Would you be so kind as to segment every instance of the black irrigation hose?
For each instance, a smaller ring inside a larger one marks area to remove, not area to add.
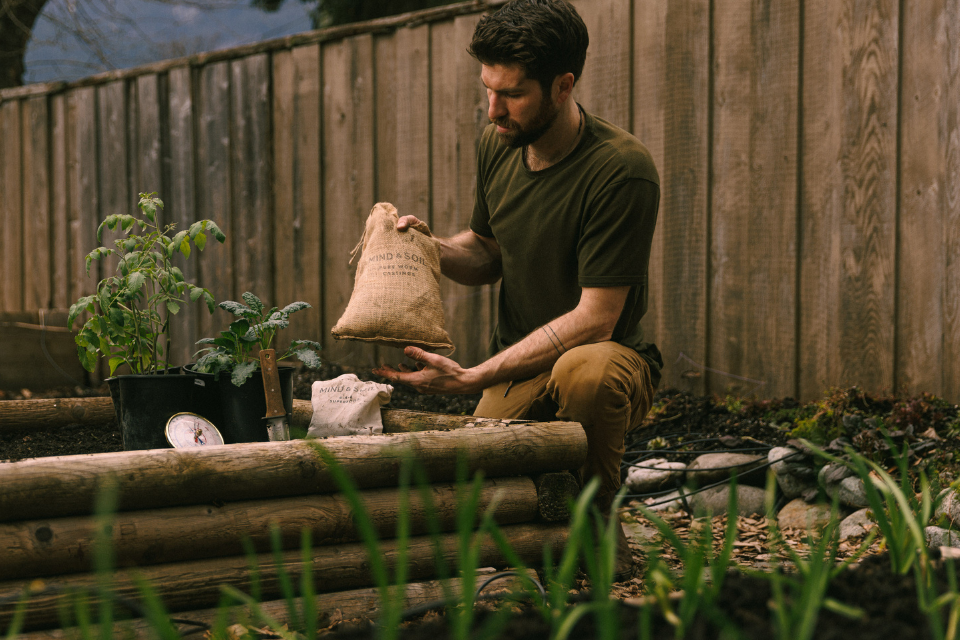
[[[680,499],[686,504],[686,498],[709,489],[729,484],[730,480],[727,479],[703,486],[689,492],[684,492],[680,487]],[[751,471],[760,470],[771,466],[774,464],[803,454],[798,451],[773,461],[769,461],[750,470]],[[622,498],[641,498],[662,496],[672,492],[675,489],[671,489],[649,494],[625,494]],[[678,498],[671,498],[671,499],[653,503],[648,505],[643,505],[646,509],[675,501]],[[632,507],[628,510],[637,511],[639,507]],[[686,511],[690,511],[688,505]]]
[[[514,576],[521,576],[533,582],[537,588],[543,601],[546,602],[547,598],[545,589],[541,583],[537,580],[524,575],[516,571],[504,571],[496,574],[490,577],[481,584],[476,591],[474,597],[475,602],[483,600],[493,600],[499,598],[499,596],[485,596],[481,595],[483,590],[487,588],[490,584],[505,577]],[[401,620],[405,620],[433,611],[447,608],[448,606],[459,604],[460,601],[458,597],[452,597],[425,603],[407,609],[401,613]]]

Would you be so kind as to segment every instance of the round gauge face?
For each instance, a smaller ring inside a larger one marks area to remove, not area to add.
[[[171,417],[167,423],[165,431],[166,439],[175,448],[195,447],[224,444],[222,436],[215,426],[208,420],[194,413],[178,413]]]

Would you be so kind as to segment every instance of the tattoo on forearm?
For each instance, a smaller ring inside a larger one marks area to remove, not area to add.
[[[543,331],[557,351],[561,356],[567,350],[558,336],[549,324],[542,326]]]

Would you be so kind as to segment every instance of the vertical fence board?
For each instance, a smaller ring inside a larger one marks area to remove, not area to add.
[[[24,309],[23,273],[24,269],[23,241],[22,186],[22,169],[21,148],[22,144],[21,101],[11,100],[0,103],[0,131],[3,145],[2,149],[3,155],[0,171],[2,178],[0,185],[0,219],[3,255],[0,257],[2,292],[0,307],[3,311],[20,311]]]
[[[23,127],[22,149],[23,179],[23,250],[24,266],[23,277],[24,309],[49,309],[51,305],[51,251],[50,186],[48,144],[49,130],[48,104],[46,95],[23,100],[21,120]]]
[[[583,73],[574,95],[587,111],[625,129],[630,129],[631,69],[631,3],[623,0],[580,0],[574,4],[587,26],[590,41]]]
[[[322,341],[324,330],[321,321],[323,298],[323,280],[321,254],[323,249],[321,219],[322,215],[321,118],[321,65],[319,45],[309,45],[293,49],[295,94],[294,131],[294,176],[293,223],[295,231],[292,249],[294,260],[292,273],[287,275],[297,283],[296,298],[310,304],[311,308],[297,313],[291,317],[290,337]],[[292,300],[278,302],[287,303]]]
[[[960,43],[960,0],[947,0],[943,16],[944,31],[942,37],[952,45],[944,49],[948,66],[945,70],[942,102],[945,111],[941,116],[943,124],[941,135],[946,141],[945,145],[943,194],[945,211],[944,216],[944,252],[946,256],[944,287],[945,311],[943,353],[952,354],[960,353],[960,263],[960,180]],[[950,357],[944,359],[943,394],[954,403],[960,401],[960,358]]]
[[[119,80],[97,87],[97,99],[98,117],[97,130],[99,146],[99,185],[100,203],[98,224],[109,215],[133,213],[135,204],[130,198],[127,179],[127,138],[125,80]],[[102,260],[101,271],[102,275],[114,275],[119,261],[114,257],[109,257]],[[114,249],[113,240],[124,236],[119,230],[113,231],[105,229],[103,233],[102,245]]]
[[[395,32],[389,34],[376,36],[374,40],[375,77],[376,165],[376,178],[375,197],[376,201],[396,202],[398,195],[397,177],[398,139],[397,133],[398,71],[396,54],[397,36]]]
[[[431,35],[431,51],[445,51],[451,54],[431,56],[432,161],[432,230],[441,237],[449,237],[468,228],[474,205],[476,160],[476,143],[487,121],[485,92],[479,78],[479,64],[465,52],[479,17],[465,16],[446,23],[434,25]],[[445,314],[445,325],[457,349],[454,359],[464,366],[472,366],[486,359],[491,328],[491,300],[490,287],[468,287],[444,278],[440,284]]]
[[[74,301],[68,297],[70,293],[69,212],[67,125],[67,111],[65,95],[61,93],[51,97],[50,106],[51,140],[50,138],[51,200],[52,256],[52,308],[65,309]]]
[[[197,101],[197,200],[199,208],[197,219],[212,219],[228,237],[223,245],[210,238],[205,249],[197,259],[202,285],[209,290],[216,301],[238,300],[238,293],[234,288],[234,265],[231,252],[234,244],[242,244],[243,240],[234,233],[233,217],[231,155],[230,62],[217,62],[200,68]],[[198,313],[198,330],[202,337],[214,337],[222,329],[228,326],[232,316],[218,309],[212,315],[201,309]]]
[[[798,69],[800,24],[798,0],[726,0],[715,6],[715,68],[711,269],[710,360],[711,368],[760,381],[763,385],[711,373],[708,388],[714,392],[740,394],[758,391],[780,397],[795,394],[796,278],[796,176]]]
[[[232,84],[233,142],[233,182],[234,236],[232,241],[237,293],[251,291],[268,305],[273,298],[273,231],[270,221],[273,214],[270,190],[270,137],[271,105],[269,97],[270,83],[270,61],[266,53],[231,61]]]
[[[100,210],[98,169],[99,165],[97,139],[97,96],[95,86],[73,90],[70,97],[73,126],[71,161],[75,168],[75,185],[71,195],[71,261],[73,277],[71,299],[75,300],[80,297],[95,292],[102,270],[99,261],[92,263],[88,273],[85,263],[86,254],[98,247],[96,232],[100,221]]]
[[[148,74],[136,78],[137,100],[137,114],[136,147],[138,155],[135,174],[133,178],[135,187],[132,196],[143,192],[157,192],[161,199],[164,197],[164,186],[162,182],[162,167],[161,104],[158,75]]]
[[[371,35],[351,37],[341,42],[324,45],[322,54],[324,97],[323,121],[324,211],[324,342],[328,360],[354,366],[365,366],[375,363],[375,350],[370,344],[348,341],[332,341],[329,331],[345,310],[353,288],[355,267],[350,265],[350,252],[362,236],[365,222],[373,203],[374,140],[373,79],[373,43]]]
[[[169,169],[169,183],[166,187],[168,193],[159,195],[164,202],[164,221],[176,225],[173,233],[188,229],[190,224],[196,220],[193,114],[193,91],[190,67],[177,67],[168,72],[168,91]],[[200,303],[191,303],[188,298],[180,307],[178,312],[169,316],[170,350],[166,358],[172,365],[183,365],[189,363],[193,354],[198,331],[198,318]],[[187,282],[196,283],[198,274],[197,260],[193,253],[187,260],[180,254],[175,254],[173,264],[181,269]]]
[[[666,18],[666,76],[663,80],[665,100],[669,106],[665,123],[664,147],[668,149],[661,172],[662,196],[660,223],[663,234],[663,282],[653,284],[663,289],[663,326],[669,328],[659,343],[665,362],[663,387],[674,386],[697,393],[705,391],[702,369],[681,358],[681,354],[701,366],[706,362],[707,266],[708,115],[709,111],[708,79],[709,59],[709,2],[705,0],[685,0],[669,3]]]
[[[901,155],[900,247],[898,253],[897,386],[909,393],[926,392],[942,394],[955,358],[944,354],[957,354],[956,313],[957,288],[947,287],[950,262],[956,264],[957,252],[950,253],[951,241],[956,252],[958,202],[957,190],[960,185],[960,164],[953,157],[953,172],[949,170],[952,153],[957,155],[960,135],[957,118],[960,95],[957,91],[959,37],[957,2],[935,1],[905,4],[903,20],[903,53]],[[953,397],[958,391],[954,377]],[[953,196],[951,216],[951,189]]]
[[[295,146],[294,142],[295,94],[295,70],[291,50],[275,52],[272,57],[273,98],[273,183],[274,205],[273,228],[274,272],[274,299],[265,302],[269,305],[283,306],[295,300],[297,285],[294,276],[294,188]]]
[[[663,317],[665,296],[672,292],[664,292],[664,215],[666,203],[663,192],[663,174],[665,166],[666,122],[668,107],[666,92],[667,64],[666,50],[667,46],[666,33],[667,4],[658,0],[636,0],[634,8],[633,37],[634,47],[633,112],[634,134],[649,149],[661,175],[661,198],[656,229],[653,239],[648,274],[648,310],[642,321],[645,339],[663,347],[662,337],[673,328],[666,324]]]
[[[801,263],[801,366],[800,396],[807,398],[821,395],[824,385],[860,385],[869,391],[890,390],[893,382],[894,262],[895,255],[897,78],[897,3],[892,0],[850,0],[812,3],[806,10],[804,57],[802,233],[804,248]]]

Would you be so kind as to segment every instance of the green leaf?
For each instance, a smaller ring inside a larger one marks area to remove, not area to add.
[[[186,281],[182,272],[179,268],[175,266],[170,268],[170,272],[175,282],[180,283]]]
[[[247,334],[250,328],[249,322],[246,319],[242,318],[232,322],[229,326],[228,331],[236,336],[241,337]]]
[[[238,302],[232,301],[224,301],[218,304],[220,308],[229,312],[236,316],[246,317],[251,316],[256,317],[256,313],[250,308]]]
[[[123,327],[125,324],[125,319],[123,311],[118,307],[111,307],[108,311],[108,316],[111,322],[119,327]]]
[[[125,358],[121,357],[113,357],[108,360],[110,371],[110,375],[113,376],[118,366],[119,366],[125,362]]]
[[[187,231],[180,231],[172,238],[171,243],[176,249],[174,250],[182,250],[181,245],[184,240],[188,238],[188,234]]]
[[[122,246],[125,252],[129,253],[134,251],[138,244],[136,238],[129,237],[123,241]]]
[[[146,275],[142,272],[138,271],[131,274],[128,279],[128,288],[131,293],[138,293],[143,286],[146,280]]]
[[[253,373],[258,367],[258,363],[254,361],[248,361],[235,366],[231,375],[231,381],[235,386],[240,387],[247,379],[251,377]]]
[[[300,310],[312,308],[311,305],[306,302],[302,301],[296,301],[286,306],[280,311],[284,316],[288,316],[288,315]]]
[[[92,313],[94,312],[94,307],[93,305],[95,296],[91,295],[82,297],[70,306],[68,314],[68,328],[72,328],[72,325],[78,315],[86,310]]]
[[[205,220],[205,226],[208,231],[213,234],[216,240],[222,244],[226,241],[226,236],[214,221],[210,220]]]
[[[215,301],[211,293],[207,289],[203,289],[203,296],[208,308],[209,313],[212,314],[215,309]]]
[[[78,347],[78,356],[82,366],[89,372],[93,372],[96,366],[97,358],[96,351],[80,346],[82,347]]]
[[[193,237],[193,239],[197,247],[201,251],[203,251],[206,245],[207,238],[204,233],[200,232]]]
[[[192,285],[187,285],[190,287],[189,298],[191,302],[196,302],[200,298],[203,293],[203,289]]]
[[[215,344],[215,339],[211,338],[203,338],[194,343],[199,345],[202,344]]]
[[[181,307],[173,300],[169,300],[166,302],[166,306],[169,312],[174,315],[178,313]]]
[[[247,304],[250,308],[254,310],[258,313],[262,313],[264,310],[264,306],[260,299],[255,295],[251,292],[244,292],[241,297]]]
[[[180,252],[187,258],[189,258],[191,251],[191,246],[188,238],[185,237],[181,242],[179,248]]]
[[[134,217],[124,214],[119,216],[120,225],[122,230],[126,233],[133,226],[135,221],[136,221]]]
[[[316,369],[321,366],[321,360],[318,354],[313,350],[309,348],[304,348],[293,351],[293,354],[302,362],[307,366],[311,368]]]

